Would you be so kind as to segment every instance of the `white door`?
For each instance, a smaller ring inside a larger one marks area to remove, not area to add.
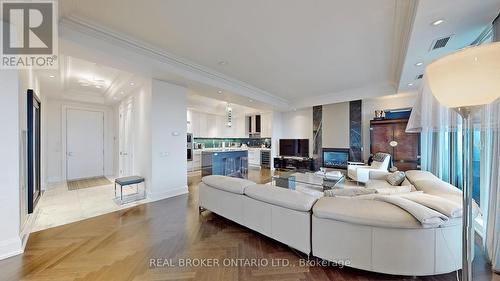
[[[119,170],[120,176],[128,176],[132,175],[133,171],[133,134],[134,130],[133,115],[133,101],[131,100],[125,103],[120,107],[119,126]]]
[[[103,112],[81,110],[69,109],[67,111],[66,129],[67,139],[67,180],[96,177],[104,175],[104,142],[103,138],[104,134],[104,117]]]

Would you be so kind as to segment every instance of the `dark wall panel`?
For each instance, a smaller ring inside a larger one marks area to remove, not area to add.
[[[349,108],[349,121],[350,125],[349,132],[349,136],[350,148],[352,152],[351,155],[351,161],[362,161],[362,104],[362,100],[357,100],[353,101],[350,101]]]

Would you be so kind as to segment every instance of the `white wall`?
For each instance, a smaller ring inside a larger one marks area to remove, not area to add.
[[[309,139],[309,157],[313,156],[312,155],[313,149],[313,110],[311,106],[306,108],[294,111],[282,112],[281,115],[281,134],[280,138],[285,139]],[[272,145],[279,149],[279,143],[274,143],[273,141]],[[278,119],[273,116],[273,122],[277,122]],[[273,138],[275,133],[275,128],[273,128]]]
[[[363,157],[365,161],[369,158],[370,152],[370,122],[374,117],[374,111],[377,110],[398,109],[403,108],[412,108],[416,100],[416,93],[401,93],[401,94],[379,97],[378,98],[364,99],[362,102],[362,126],[363,148]]]
[[[1,224],[0,239],[0,259],[21,253],[22,251],[22,244],[19,236],[20,230],[20,160],[20,146],[19,97],[20,93],[19,84],[19,77],[17,71],[0,70],[0,84],[2,88],[0,96],[0,105],[2,105],[0,112],[0,120],[2,120],[2,136],[0,139],[0,182],[2,186],[0,194],[0,220]]]
[[[350,148],[350,138],[349,131],[350,133],[349,106],[350,102],[344,102],[342,103],[338,103],[326,105],[323,106],[322,111],[323,130],[322,131],[322,147],[329,148]]]
[[[40,156],[41,165],[40,169],[41,175],[41,189],[44,190],[46,186],[46,169],[45,165],[47,158],[45,147],[45,139],[43,134],[46,129],[46,125],[45,118],[47,111],[45,107],[46,103],[46,97],[42,94],[38,77],[32,69],[18,70],[18,111],[19,121],[18,119],[19,153],[19,194],[18,198],[19,204],[19,235],[23,248],[26,243],[38,210],[36,206],[33,214],[28,214],[28,198],[27,174],[25,173],[27,169],[27,109],[27,90],[32,89],[41,103],[40,114],[41,112],[41,147]],[[24,146],[22,145],[24,137]],[[22,149],[24,154],[20,153]]]
[[[148,193],[148,197],[152,200],[158,200],[182,194],[187,193],[187,176],[186,171],[187,167],[186,150],[187,119],[186,114],[186,97],[187,89],[182,87],[158,80],[153,78],[151,88],[151,174],[150,187]]]
[[[115,162],[114,155],[115,147],[114,112],[113,108],[109,106],[100,105],[48,98],[44,106],[46,109],[46,130],[44,130],[46,156],[46,178],[47,182],[52,183],[66,180],[66,158],[65,149],[66,145],[65,141],[66,125],[66,113],[67,109],[95,110],[104,112],[104,175],[111,176],[115,175],[114,162]]]
[[[143,87],[138,93],[134,94],[134,132],[134,143],[133,162],[134,174],[142,176],[146,179],[146,189],[148,192],[151,187],[152,171],[151,173],[152,165],[152,149],[151,144],[152,140],[151,123],[151,109],[152,103],[151,86],[150,83]]]

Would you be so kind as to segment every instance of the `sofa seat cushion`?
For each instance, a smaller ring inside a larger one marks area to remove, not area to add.
[[[249,186],[254,185],[256,183],[249,180],[243,179],[224,176],[218,175],[209,175],[211,176],[206,176],[202,178],[202,182],[207,185],[211,187],[219,189],[225,191],[238,194],[244,194],[244,190]]]
[[[318,218],[327,219],[369,226],[396,228],[422,228],[422,224],[410,214],[404,210],[394,205],[384,202],[372,200],[336,197],[325,197],[319,199],[313,207],[313,215]]]
[[[318,198],[293,190],[261,184],[254,184],[256,185],[248,186],[245,190],[245,195],[256,200],[264,202],[278,206],[290,209],[305,212],[309,212]]]

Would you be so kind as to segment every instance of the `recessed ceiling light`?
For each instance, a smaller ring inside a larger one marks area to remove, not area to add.
[[[219,89],[218,94],[222,94],[223,92],[224,91],[220,90]]]
[[[50,78],[55,78],[55,75],[49,75]]]
[[[136,84],[134,82],[130,82],[130,86],[134,86]]]
[[[415,84],[411,83],[408,83],[408,86],[413,86]]]
[[[432,23],[433,26],[437,26],[443,23],[445,21],[443,19],[439,19],[433,22]]]
[[[221,65],[226,65],[229,63],[227,61],[221,60],[223,61],[219,61],[218,64]]]
[[[414,65],[418,66],[422,66],[424,64],[422,62],[418,62]]]

